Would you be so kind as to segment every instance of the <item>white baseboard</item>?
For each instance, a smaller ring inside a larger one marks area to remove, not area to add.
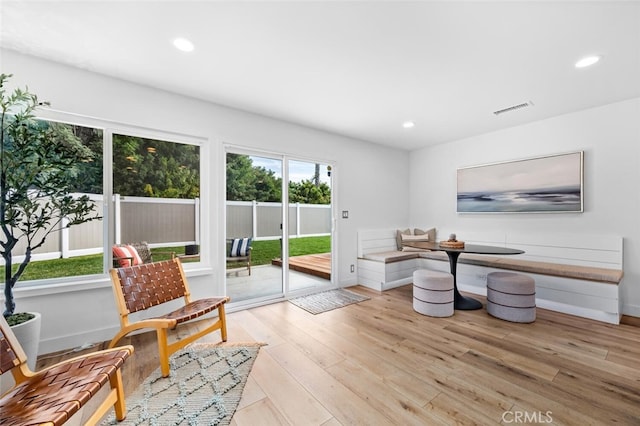
[[[110,341],[116,334],[119,330],[119,326],[100,329],[97,329],[78,334],[62,336],[58,336],[54,338],[44,339],[40,341],[39,350],[39,355],[52,353],[73,348],[85,348],[97,343],[101,343],[105,341]]]
[[[624,304],[623,303],[623,307],[622,311],[623,315],[629,316],[638,317],[640,318],[640,305]]]

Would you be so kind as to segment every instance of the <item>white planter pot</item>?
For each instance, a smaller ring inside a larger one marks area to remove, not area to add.
[[[36,317],[24,323],[11,327],[12,330],[26,354],[29,368],[33,371],[35,371],[35,369],[38,353],[41,325],[41,314],[36,312],[32,312]]]
[[[11,327],[11,329],[15,335],[27,356],[27,364],[32,371],[35,371],[35,368],[37,360],[40,336],[41,322],[41,313],[32,312],[36,317],[24,323]],[[0,395],[12,388],[15,383],[11,373],[1,375],[0,380]]]

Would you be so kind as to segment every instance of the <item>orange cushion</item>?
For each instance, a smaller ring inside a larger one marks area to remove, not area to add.
[[[130,245],[126,245],[122,246],[113,246],[113,255],[116,259],[120,267],[126,267],[131,266],[131,259],[133,259],[133,265],[137,265],[143,263],[136,249]]]

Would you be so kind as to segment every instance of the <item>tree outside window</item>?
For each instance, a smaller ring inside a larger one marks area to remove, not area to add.
[[[178,205],[177,218],[170,218],[166,215],[172,208],[161,204],[156,205],[136,203],[127,204],[125,210],[129,218],[143,215],[147,217],[146,224],[165,229],[175,229],[174,234],[149,231],[145,233],[144,239],[156,244],[181,245],[198,241],[193,210],[199,207],[198,200],[200,193],[200,163],[199,146],[195,145],[117,134],[105,139],[103,129],[74,124],[39,120],[38,125],[50,128],[68,140],[74,141],[89,154],[83,158],[90,159],[74,165],[75,177],[72,189],[76,194],[89,196],[94,202],[98,213],[104,216],[102,209],[104,193],[103,184],[104,157],[105,147],[111,145],[113,154],[113,192],[128,201],[139,198],[190,200],[190,206]],[[103,237],[106,221],[95,221],[76,226],[68,231],[67,237],[62,238],[62,232],[55,232],[48,242],[33,253],[33,259],[24,272],[21,281],[47,279],[60,277],[104,274],[104,254],[111,251]],[[120,235],[121,242],[132,242],[129,235]],[[130,224],[123,229],[135,229],[141,226]],[[185,226],[191,230],[179,233]],[[0,265],[0,272],[4,273],[4,267]],[[108,230],[113,236],[115,230]],[[186,224],[181,228],[180,221]]]

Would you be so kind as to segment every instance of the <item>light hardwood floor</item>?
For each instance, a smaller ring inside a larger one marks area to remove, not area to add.
[[[458,311],[450,318],[431,318],[415,313],[412,308],[412,287],[410,285],[380,293],[356,286],[349,289],[370,296],[370,300],[315,316],[287,302],[283,302],[228,314],[229,342],[257,341],[264,342],[249,378],[241,401],[232,421],[232,425],[409,425],[472,424],[485,425],[534,423],[561,425],[640,425],[640,328],[637,324],[616,326],[539,309],[534,324],[515,324],[492,318],[484,311]],[[127,393],[131,392],[158,364],[155,334],[147,333],[122,340],[134,344],[137,353],[126,364],[123,374]],[[57,362],[62,356],[50,356],[39,361],[39,366]],[[219,332],[206,338],[216,342]]]

